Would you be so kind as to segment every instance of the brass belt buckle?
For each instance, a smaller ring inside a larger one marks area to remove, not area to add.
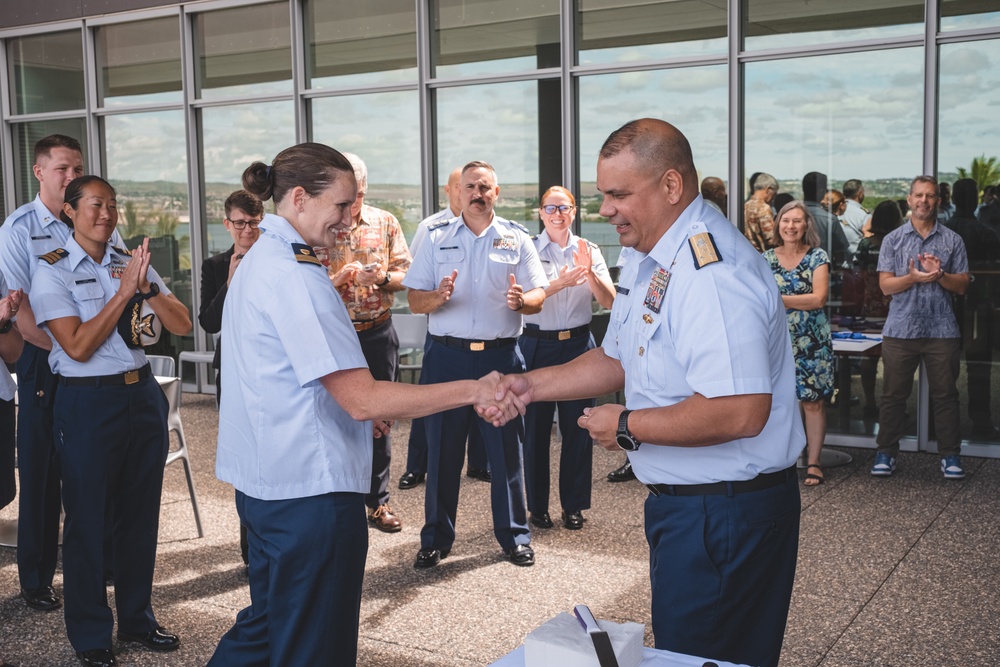
[[[132,371],[127,371],[124,375],[126,385],[131,385],[139,382],[139,370],[130,370]]]
[[[472,351],[481,351],[485,350],[485,341],[476,341],[471,343],[470,344],[469,349]]]
[[[570,339],[572,333],[568,330],[558,331],[558,341],[562,341]]]

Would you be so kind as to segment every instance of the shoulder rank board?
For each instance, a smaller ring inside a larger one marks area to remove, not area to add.
[[[119,254],[126,256],[131,256],[132,252],[127,248],[123,247],[112,246],[112,249]]]
[[[68,256],[69,252],[63,248],[59,248],[42,255],[38,258],[51,265]]]
[[[722,259],[711,233],[707,232],[702,232],[689,237],[689,242],[696,269],[700,269],[710,264],[718,262]]]
[[[294,257],[297,262],[314,264],[321,267],[325,268],[310,245],[293,243],[291,246],[294,253]]]

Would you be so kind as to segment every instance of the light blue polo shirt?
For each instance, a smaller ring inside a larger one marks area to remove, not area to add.
[[[65,241],[67,256],[52,263],[42,260],[36,260],[38,267],[33,279],[31,301],[37,324],[42,326],[53,342],[49,363],[54,373],[70,377],[82,377],[118,374],[144,366],[147,361],[143,350],[129,348],[115,329],[86,362],[79,362],[69,356],[51,333],[46,322],[65,317],[78,317],[83,323],[96,317],[118,291],[120,284],[120,277],[131,257],[119,252],[108,242],[101,264],[93,260],[72,236]],[[158,284],[161,294],[170,295],[170,290],[150,265],[147,275],[149,282]]]
[[[479,340],[490,340],[500,338],[515,338],[521,334],[522,314],[507,307],[506,295],[509,287],[509,275],[513,274],[525,293],[535,288],[549,286],[532,239],[522,226],[494,215],[491,224],[477,237],[466,225],[462,215],[430,227],[426,241],[421,244],[403,281],[404,287],[427,291],[437,289],[441,280],[457,269],[458,275],[450,300],[428,316],[428,330],[433,335]]]
[[[709,398],[748,394],[772,394],[770,418],[758,436],[705,447],[673,447],[644,444],[628,455],[638,479],[647,484],[697,484],[751,479],[759,474],[785,469],[793,464],[806,443],[795,393],[794,363],[783,304],[768,265],[735,226],[705,204],[699,194],[648,253],[632,252],[622,271],[603,348],[607,355],[620,361],[625,371],[625,399],[629,410],[673,405],[697,393]],[[699,269],[689,239],[706,232],[712,235],[720,261],[706,264]]]
[[[592,310],[593,294],[587,282],[580,285],[568,287],[546,298],[542,312],[524,317],[525,324],[534,324],[543,330],[563,330],[589,324],[592,318]],[[570,233],[567,246],[563,248],[557,243],[551,240],[546,231],[542,231],[534,240],[541,264],[550,283],[558,278],[563,268],[567,266],[571,269],[575,266],[573,255],[580,237]],[[610,280],[610,275],[604,258],[599,248],[591,243],[592,269],[595,275]]]
[[[308,497],[334,492],[366,493],[370,490],[372,463],[372,423],[353,420],[323,387],[320,378],[338,371],[368,367],[343,302],[321,264],[295,260],[308,246],[286,219],[268,213],[261,223],[262,234],[242,261],[230,284],[223,313],[221,355],[223,389],[220,410],[216,475],[253,499],[278,500]]]

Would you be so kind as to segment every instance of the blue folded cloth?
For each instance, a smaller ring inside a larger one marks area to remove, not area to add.
[[[864,340],[881,341],[882,337],[868,335],[856,332],[833,332],[831,338],[845,340]]]

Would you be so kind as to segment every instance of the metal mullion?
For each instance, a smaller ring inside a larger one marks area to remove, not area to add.
[[[4,119],[2,137],[0,141],[0,155],[3,167],[2,184],[6,206],[4,212],[4,218],[15,210],[11,206],[16,200],[14,173],[13,138],[12,134],[13,128],[10,119],[12,104],[10,93],[10,78],[8,64],[7,42],[0,39],[0,113]]]
[[[805,48],[772,49],[763,51],[741,52],[738,59],[742,62],[769,61],[817,56],[876,51],[921,46],[924,42],[924,37],[904,37],[873,41],[868,40],[834,45],[825,45],[817,47]]]
[[[739,227],[740,213],[739,208],[745,199],[742,187],[743,181],[743,66],[738,57],[742,47],[742,17],[741,10],[742,0],[729,0],[727,13],[729,54],[728,59],[729,153],[728,196],[727,217]]]
[[[87,24],[92,27],[98,27],[166,17],[175,16],[179,14],[179,6],[175,6],[120,12],[86,19]]]
[[[938,44],[956,43],[960,42],[996,39],[1000,38],[1000,28],[983,28],[985,29],[968,30],[943,33],[939,32],[936,38]]]
[[[83,21],[79,18],[70,20],[39,24],[6,29],[0,31],[0,39],[22,37],[59,32],[68,31],[81,28]]]
[[[85,87],[85,124],[87,137],[88,155],[88,173],[107,176],[104,161],[104,152],[98,118],[92,113],[97,104],[97,96],[96,47],[93,31],[86,20],[82,26],[83,72]]]
[[[189,16],[195,14],[227,9],[237,8],[265,4],[272,4],[277,0],[216,0],[210,1],[183,4],[184,13]]]
[[[701,57],[674,58],[654,60],[632,61],[627,63],[599,65],[573,66],[570,71],[575,76],[612,74],[671,69],[680,69],[684,68],[727,64],[728,56],[724,54],[715,56]]]
[[[521,73],[514,73],[503,75],[472,76],[465,78],[446,78],[429,80],[426,85],[431,88],[445,88],[502,83],[531,81],[560,78],[561,74],[561,68],[544,68],[546,69],[531,70]]]
[[[414,0],[416,14],[417,72],[419,115],[422,217],[427,217],[437,209],[435,132],[434,123],[435,116],[434,109],[433,91],[428,84],[431,77],[430,66],[431,59],[430,18],[429,2]]]
[[[570,70],[575,62],[575,0],[563,0],[560,4],[560,88],[561,110],[562,178],[563,185],[573,191],[579,192],[579,176],[577,152],[577,136],[578,138],[576,87]],[[582,230],[582,222],[579,216],[573,222],[574,232],[579,236]]]
[[[264,94],[254,97],[240,97],[204,100],[205,99],[193,100],[187,103],[193,108],[200,109],[219,107],[237,106],[247,104],[264,103],[278,101],[289,101],[293,99],[294,94],[284,93],[277,93],[275,94]]]
[[[376,85],[329,89],[313,89],[303,91],[302,96],[307,99],[317,99],[331,97],[339,97],[369,94],[395,92],[406,92],[418,90],[420,83],[399,83],[388,85]]]
[[[182,102],[173,102],[171,103],[159,103],[147,104],[125,105],[109,107],[97,107],[91,112],[96,116],[101,117],[139,113],[172,110],[181,110],[185,108]]]
[[[289,0],[291,40],[290,45],[292,62],[293,104],[293,110],[295,122],[295,135],[297,143],[306,141],[311,133],[308,122],[305,106],[307,102],[303,95],[309,83],[306,79],[305,52],[304,17],[303,4],[306,0]]]

